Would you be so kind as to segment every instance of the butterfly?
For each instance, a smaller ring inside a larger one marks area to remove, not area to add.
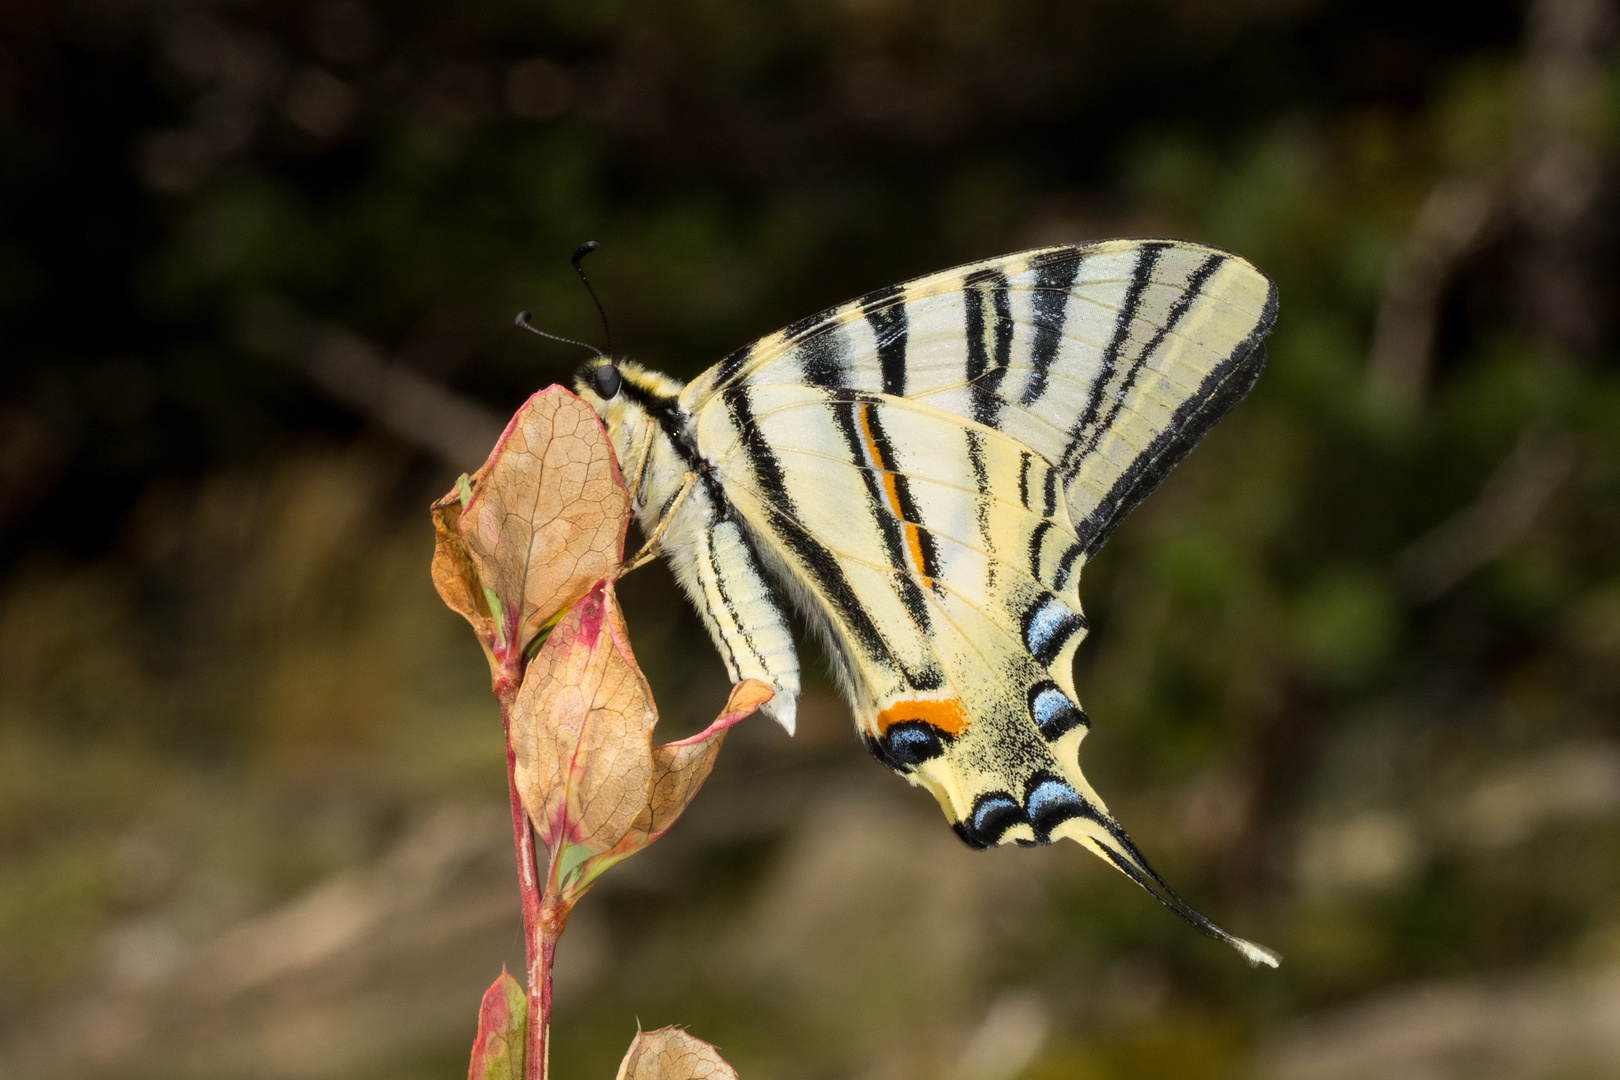
[[[1217,927],[1166,885],[1081,774],[1077,750],[1090,725],[1073,685],[1072,658],[1088,627],[1077,591],[1081,569],[1122,519],[1254,384],[1277,309],[1276,286],[1248,261],[1212,247],[1173,240],[1116,240],[1038,249],[957,267],[867,294],[742,347],[687,385],[622,358],[597,357],[580,369],[575,388],[600,414],[631,489],[634,510],[699,612],[733,679],[759,678],[777,692],[765,711],[792,733],[801,679],[787,609],[795,606],[825,645],[864,742],[877,760],[933,795],[961,838],[972,847],[1045,844],[1066,836],[1091,849],[1200,930],[1239,949],[1251,963],[1277,965],[1274,955]]]

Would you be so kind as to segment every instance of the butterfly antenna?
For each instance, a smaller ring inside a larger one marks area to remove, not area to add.
[[[598,249],[599,243],[593,240],[580,244],[571,255],[571,263],[590,295],[601,317],[609,353],[614,353],[613,341],[604,307],[587,278],[582,263],[583,258]]]
[[[531,317],[529,311],[520,311],[516,317],[516,325],[541,337],[587,349],[599,357],[606,359],[606,355],[594,346],[587,343],[564,337],[543,331],[534,326],[530,321]]]

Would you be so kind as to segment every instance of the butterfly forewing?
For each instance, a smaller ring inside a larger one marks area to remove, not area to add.
[[[1095,552],[1116,524],[1251,386],[1264,360],[1261,342],[1276,316],[1275,287],[1247,261],[1212,248],[1176,241],[1112,241],[1043,249],[930,275],[829,310],[739,351],[688,387],[683,399],[694,412],[711,395],[730,385],[808,384],[902,395],[1006,433],[1057,467],[1072,520],[1086,552]]]

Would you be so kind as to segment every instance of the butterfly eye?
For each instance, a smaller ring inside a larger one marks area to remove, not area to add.
[[[611,364],[606,364],[596,369],[592,376],[592,385],[597,394],[604,399],[612,399],[617,395],[622,385],[622,376],[617,368]]]

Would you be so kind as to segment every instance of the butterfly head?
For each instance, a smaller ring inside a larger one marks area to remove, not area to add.
[[[685,384],[627,359],[598,356],[590,359],[576,371],[574,382],[576,392],[594,407],[607,423],[627,411],[639,410],[643,412],[678,407],[678,398]]]
[[[583,392],[588,387],[590,392],[604,403],[609,402],[618,397],[623,386],[623,375],[618,365],[608,358],[601,357],[583,369],[575,379]]]
[[[623,358],[594,357],[579,368],[574,379],[575,392],[594,408],[603,421],[633,495],[639,496],[639,478],[653,448],[652,441],[665,436],[658,418],[674,416],[679,410],[679,396],[684,384]]]

